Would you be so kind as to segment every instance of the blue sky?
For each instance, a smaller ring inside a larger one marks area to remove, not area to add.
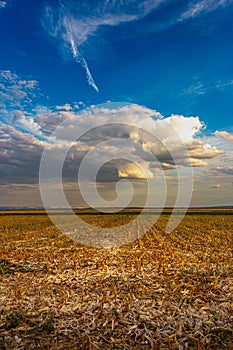
[[[83,0],[51,1],[7,0],[0,2],[0,19],[1,47],[0,66],[1,72],[0,119],[4,137],[15,141],[9,141],[7,147],[17,147],[15,132],[20,132],[22,147],[29,142],[28,138],[35,137],[35,142],[45,142],[47,135],[43,124],[52,124],[51,120],[58,118],[55,111],[60,111],[60,121],[63,113],[80,113],[80,109],[110,101],[142,106],[153,111],[158,111],[163,118],[169,118],[172,114],[187,117],[198,117],[202,125],[192,139],[209,144],[225,154],[200,155],[195,159],[212,160],[207,167],[195,165],[198,189],[211,177],[211,188],[222,192],[221,204],[225,197],[224,193],[232,191],[232,138],[233,126],[232,121],[233,99],[233,0],[194,0],[186,1],[158,0],[98,1]],[[26,186],[33,182],[30,171],[26,174],[19,165],[18,180],[12,175],[12,180],[8,181],[15,169],[5,156],[1,159],[4,166],[2,181],[5,187],[18,182]],[[207,204],[218,203],[216,192]],[[15,154],[15,164],[21,161],[21,156]],[[4,198],[11,203],[8,189]],[[223,192],[222,188],[224,181],[229,185]],[[24,160],[31,158],[25,150]],[[39,152],[36,159],[39,164]]]
[[[198,1],[207,3],[207,7],[198,13],[192,14],[187,19],[179,20],[191,6],[188,2],[166,1],[146,16],[133,21],[128,21],[115,25],[99,25],[95,32],[90,34],[80,46],[80,50],[89,64],[89,67],[100,90],[98,94],[85,83],[85,71],[73,58],[71,50],[60,37],[56,38],[51,37],[42,24],[46,20],[45,9],[51,5],[54,11],[58,11],[59,6],[57,1],[15,1],[9,2],[1,11],[0,29],[2,34],[1,43],[1,67],[25,76],[32,76],[39,81],[44,94],[49,97],[49,103],[55,105],[80,100],[88,104],[100,103],[106,100],[120,101],[127,100],[159,110],[165,115],[176,113],[198,115],[205,119],[210,129],[231,127],[231,118],[230,111],[233,106],[231,95],[233,91],[232,77],[233,73],[232,57],[233,53],[233,25],[232,21],[233,7],[228,0],[222,5],[223,1]],[[123,16],[125,10],[123,5],[119,16]],[[221,3],[216,9],[215,2]]]

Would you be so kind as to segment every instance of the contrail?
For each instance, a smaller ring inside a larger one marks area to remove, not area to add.
[[[44,15],[42,23],[46,31],[53,37],[61,40],[66,45],[68,44],[74,59],[85,70],[87,82],[95,91],[99,91],[98,87],[95,82],[87,63],[85,59],[79,51],[79,47],[87,41],[89,36],[94,34],[100,26],[106,25],[111,26],[117,26],[120,24],[140,20],[168,0],[111,0],[66,0],[57,0],[59,5],[56,7],[47,6]],[[201,0],[204,1],[215,1],[213,0]],[[217,0],[220,1],[231,1],[229,0]]]
[[[80,60],[79,62],[84,69],[85,69],[86,73],[87,80],[89,85],[93,87],[98,93],[99,91],[99,90],[96,84],[95,83],[95,82],[90,71],[86,61],[84,57],[80,55],[81,62]]]
[[[78,62],[84,69],[86,73],[86,77],[89,85],[93,87],[98,93],[99,91],[99,90],[93,78],[87,63],[84,57],[80,54],[76,45],[72,34],[70,28],[69,30],[69,25],[66,20],[65,22],[65,26],[67,31],[68,37],[69,42],[71,46],[71,50],[74,58],[76,62]]]

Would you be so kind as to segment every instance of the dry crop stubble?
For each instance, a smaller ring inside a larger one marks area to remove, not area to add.
[[[1,290],[0,349],[173,349],[233,349],[233,248],[232,211],[202,211],[190,211],[181,224],[171,234],[165,233],[165,227],[170,213],[165,211],[156,224],[148,233],[136,241],[125,246],[106,250],[86,247],[72,241],[60,233],[51,223],[48,217],[42,213],[35,215],[0,215],[0,238],[1,244],[0,265]],[[125,221],[128,215],[90,215],[86,212],[85,220],[106,226],[110,222]]]

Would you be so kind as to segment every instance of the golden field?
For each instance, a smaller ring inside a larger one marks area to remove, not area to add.
[[[178,349],[233,349],[233,210],[190,210],[174,233],[166,233],[165,229],[170,213],[165,211],[153,228],[143,237],[128,245],[108,250],[87,247],[71,240],[63,235],[55,228],[46,214],[42,212],[1,212],[0,220],[0,349],[91,349]],[[90,215],[86,211],[85,220],[98,225],[111,226],[113,222],[121,222],[132,219],[132,213],[111,215]]]

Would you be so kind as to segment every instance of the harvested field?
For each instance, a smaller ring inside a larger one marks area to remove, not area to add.
[[[91,349],[178,349],[233,349],[233,230],[232,219],[233,211],[229,210],[215,211],[190,211],[176,230],[169,234],[164,231],[170,212],[165,212],[154,227],[141,239],[123,247],[107,250],[88,248],[70,240],[58,231],[42,211],[37,215],[27,215],[23,213],[16,215],[0,215],[0,349]],[[85,220],[98,221],[104,226],[109,222],[123,219],[116,215],[89,216],[87,211]]]

